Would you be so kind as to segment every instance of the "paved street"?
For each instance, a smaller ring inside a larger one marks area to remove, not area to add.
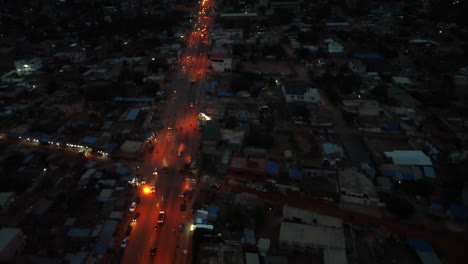
[[[150,154],[147,150],[143,155],[144,162],[139,169],[140,176],[147,177],[146,183],[149,184],[154,178],[157,183],[155,194],[144,193],[144,186],[138,190],[141,200],[135,211],[141,214],[137,222],[133,223],[133,227],[127,247],[122,251],[121,263],[191,263],[192,259],[191,250],[191,211],[189,197],[180,198],[179,193],[189,187],[185,180],[187,176],[179,172],[190,160],[191,156],[197,155],[201,136],[200,128],[197,123],[197,118],[204,101],[203,89],[205,74],[209,61],[206,55],[207,48],[203,41],[202,34],[207,35],[206,30],[196,30],[190,34],[187,44],[187,48],[179,59],[179,66],[172,74],[172,82],[169,87],[167,99],[159,104],[160,112],[160,118],[159,123],[162,127],[154,143],[154,151]],[[208,27],[211,22],[211,18],[205,18],[201,7],[201,13],[194,20],[194,29]],[[165,211],[166,219],[164,224],[157,224],[158,211]],[[150,255],[151,248],[157,248],[157,252],[154,257]],[[181,211],[180,206],[185,202],[187,206],[186,211]],[[182,222],[185,226],[185,231],[179,231],[179,226]],[[158,175],[153,175],[154,167],[158,168]],[[163,166],[168,168],[167,174],[163,172]],[[181,157],[177,155],[178,151],[182,153]],[[208,1],[204,4],[208,7]]]

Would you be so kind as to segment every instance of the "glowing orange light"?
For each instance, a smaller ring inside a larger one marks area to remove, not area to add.
[[[148,194],[149,192],[150,194],[150,188],[149,187],[145,187],[144,189],[144,193]]]

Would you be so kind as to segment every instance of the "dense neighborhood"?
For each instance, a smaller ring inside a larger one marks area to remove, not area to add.
[[[467,1],[415,0],[400,1],[358,0],[269,0],[223,1],[135,0],[77,0],[0,1],[0,241],[0,262],[19,263],[220,263],[232,264],[307,263],[466,263],[468,239],[468,64]]]

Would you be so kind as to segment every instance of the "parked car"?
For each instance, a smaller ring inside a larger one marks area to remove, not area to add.
[[[122,241],[121,246],[121,248],[125,248],[127,245],[128,241],[128,237],[127,237]]]
[[[158,170],[156,166],[153,171],[153,175],[158,175]]]
[[[178,197],[181,198],[185,198],[185,197],[187,193],[187,191],[182,191],[179,195]]]
[[[168,172],[168,168],[167,167],[163,167],[163,172],[166,173]]]
[[[132,203],[129,209],[129,212],[133,213],[135,211],[137,204],[136,202],[132,202]]]
[[[185,211],[186,209],[186,205],[184,202],[182,205],[181,203],[180,210],[181,211]]]
[[[210,183],[210,188],[217,189],[221,188],[220,187],[220,184],[216,183],[212,183],[211,185]]]
[[[132,221],[135,222],[137,222],[139,217],[140,217],[140,212],[137,212],[134,216]]]
[[[267,192],[267,189],[263,186],[257,186],[256,189],[257,191],[262,192]]]
[[[132,230],[132,226],[128,226],[125,233],[125,236],[128,237],[130,236]]]
[[[150,254],[151,256],[155,256],[157,251],[157,249],[158,248],[154,247],[150,249]]]

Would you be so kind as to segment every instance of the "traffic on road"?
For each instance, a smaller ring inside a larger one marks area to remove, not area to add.
[[[191,233],[190,228],[185,228],[191,224],[191,209],[192,201],[191,192],[192,188],[185,179],[184,169],[198,151],[201,134],[201,129],[198,123],[198,114],[201,110],[198,102],[204,101],[202,88],[209,62],[207,55],[209,40],[209,31],[212,21],[213,0],[201,0],[196,15],[192,20],[192,30],[186,39],[187,47],[178,58],[178,67],[174,67],[174,73],[175,77],[170,84],[168,99],[159,105],[160,113],[157,121],[160,129],[157,134],[151,141],[151,145],[143,158],[143,164],[139,166],[140,181],[138,193],[139,202],[134,201],[128,211],[132,216],[121,242],[121,263],[191,263]]]

